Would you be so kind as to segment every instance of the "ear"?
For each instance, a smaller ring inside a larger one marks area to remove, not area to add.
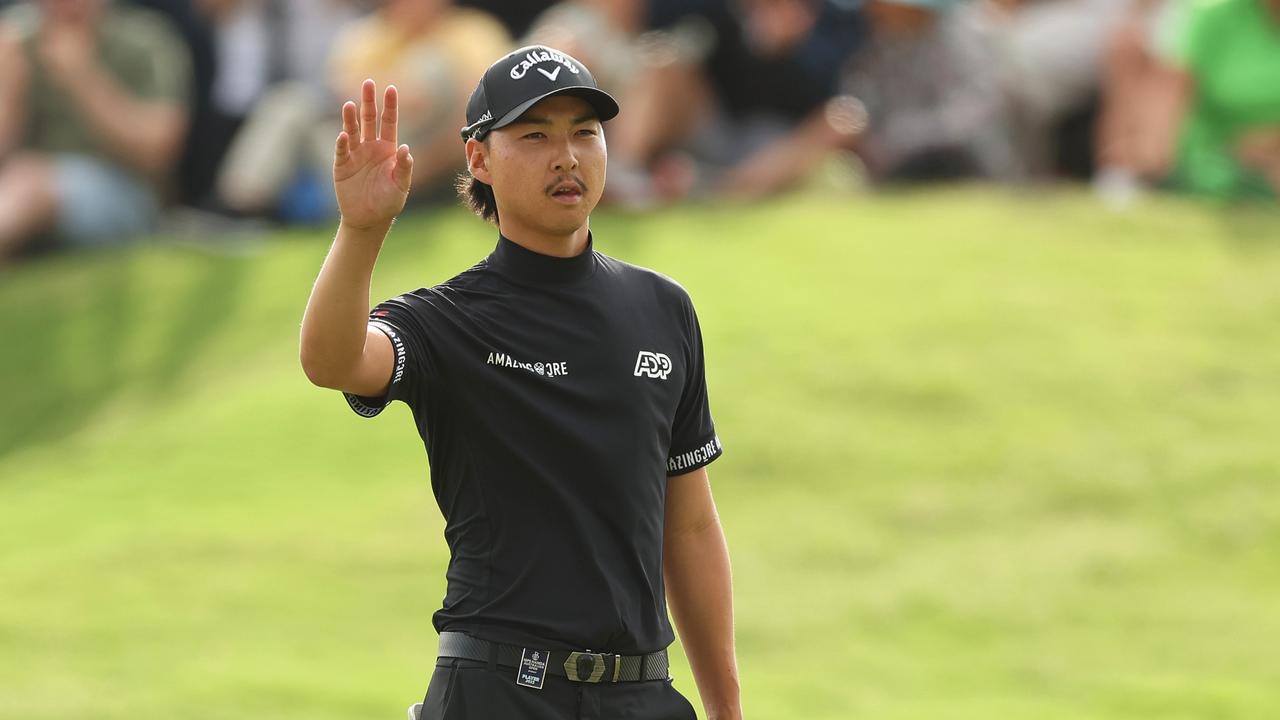
[[[488,165],[488,149],[486,143],[473,139],[468,139],[465,146],[468,169],[472,176],[484,183],[491,185],[491,176]]]

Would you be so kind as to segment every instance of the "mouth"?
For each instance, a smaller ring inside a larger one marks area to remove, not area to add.
[[[585,188],[581,183],[575,180],[567,180],[558,183],[550,188],[548,193],[554,201],[566,205],[573,205],[579,203],[582,199],[585,193]]]

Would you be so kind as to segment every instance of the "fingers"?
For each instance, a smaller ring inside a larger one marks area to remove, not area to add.
[[[388,85],[385,90],[384,97],[384,103],[379,138],[393,144],[397,144],[398,120],[398,92],[394,85]]]
[[[366,79],[362,86],[360,110],[360,119],[359,138],[361,142],[370,141],[377,139],[377,111],[375,94],[376,88],[373,79]]]
[[[381,120],[381,133],[379,129],[378,107],[376,100],[376,83],[371,79],[366,79],[362,85],[359,104],[353,101],[346,102],[342,108],[342,118],[343,132],[347,137],[346,144],[347,152],[351,151],[352,147],[361,143],[381,139],[393,144],[398,143],[398,92],[393,84],[385,87]]]
[[[358,111],[356,104],[351,101],[347,101],[342,108],[343,131],[351,138],[359,138],[359,133]]]
[[[396,166],[393,174],[393,178],[397,186],[404,192],[408,192],[411,186],[413,166],[414,162],[411,154],[407,145],[401,145],[398,149]]]
[[[338,135],[335,145],[335,164],[339,165],[345,162],[349,157],[351,150],[351,146],[350,135],[345,130]]]

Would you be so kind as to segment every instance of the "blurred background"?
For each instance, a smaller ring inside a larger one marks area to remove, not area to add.
[[[426,691],[448,555],[420,441],[403,404],[371,422],[350,414],[338,393],[310,387],[296,361],[300,315],[337,223],[330,170],[341,105],[367,76],[400,89],[403,137],[417,158],[411,206],[389,237],[374,277],[373,301],[450,278],[491,250],[496,230],[466,213],[454,195],[464,104],[483,68],[509,49],[538,41],[582,58],[624,109],[606,128],[611,158],[605,202],[592,218],[598,250],[672,275],[695,297],[704,330],[711,402],[727,455],[709,469],[734,563],[737,634],[748,718],[1269,718],[1280,710],[1280,209],[1280,0],[178,0],[0,0],[0,625],[0,718],[397,718]],[[678,643],[672,647],[677,687],[702,707]]]

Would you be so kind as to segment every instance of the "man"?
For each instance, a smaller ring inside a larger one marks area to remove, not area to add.
[[[588,219],[604,188],[606,153],[602,124],[619,110],[580,62],[551,48],[530,45],[503,57],[484,73],[468,104],[464,140],[469,176],[462,189],[473,209],[499,226],[494,253],[451,280],[385,301],[367,314],[370,277],[377,254],[409,191],[414,158],[397,140],[398,98],[394,86],[386,88],[380,125],[373,80],[364,81],[360,105],[345,103],[333,169],[341,224],[306,308],[301,335],[301,365],[314,384],[343,391],[355,412],[370,417],[397,398],[410,406],[429,455],[433,490],[444,517],[451,556],[445,605],[432,617],[440,638],[439,656],[420,715],[424,719],[696,718],[694,709],[670,682],[665,649],[674,638],[665,609],[669,600],[709,718],[741,718],[733,633],[729,558],[704,467],[722,453],[707,403],[700,331],[692,304],[681,287],[665,277],[594,252]]]
[[[1280,79],[1280,0],[1222,0],[1218,2],[1196,2],[1187,7],[1176,41],[1175,63],[1183,72],[1181,125],[1168,184],[1182,191],[1229,200],[1251,199],[1272,202],[1280,197]]]
[[[1146,185],[1157,183],[1168,174],[1173,164],[1178,133],[1185,103],[1186,77],[1177,66],[1177,45],[1180,28],[1191,5],[1192,0],[1131,0],[1123,5],[1124,13],[1116,27],[1105,37],[1100,80],[1100,106],[1095,130],[1093,187],[1098,196],[1111,207],[1121,210],[1133,203]]]
[[[367,75],[398,77],[398,99],[406,115],[397,133],[420,153],[412,185],[413,200],[436,201],[453,195],[452,181],[463,167],[461,155],[456,153],[457,132],[475,77],[486,69],[493,58],[513,46],[501,23],[481,11],[457,6],[450,0],[382,0],[376,10],[344,26],[330,42],[317,42],[317,48],[329,48],[319,84],[290,79],[272,86],[257,103],[230,147],[217,182],[219,195],[228,207],[243,214],[271,213],[294,222],[327,219],[337,213],[331,197],[306,191],[310,188],[323,189],[329,170],[332,136],[327,97],[343,97]],[[306,0],[297,7],[313,14],[313,0]]]
[[[1092,173],[1091,146],[1107,36],[1124,21],[1126,3],[1115,0],[989,0],[979,5],[976,22],[981,29],[980,37],[994,48],[984,72],[996,78],[1002,96],[995,100],[1006,105],[1010,129],[1016,132],[1016,148],[1025,173],[1039,177],[1058,176],[1086,178]]]
[[[164,18],[146,10],[119,6],[109,0],[41,0],[12,8],[0,15],[0,136],[0,264],[42,237],[70,246],[99,246],[133,237],[149,230],[161,200],[158,191],[179,158],[187,126],[191,59],[181,40]]]
[[[830,160],[846,155],[857,133],[838,117],[844,114],[838,86],[841,65],[864,41],[862,10],[854,4],[822,0],[659,0],[649,3],[647,20],[653,30],[646,38],[640,66],[626,89],[631,110],[613,131],[615,160],[610,179],[609,200],[630,207],[649,207],[692,197],[719,197],[741,201],[756,200],[799,185]]]
[[[1169,0],[1146,48],[1132,38],[1122,38],[1106,99],[1109,104],[1101,149],[1107,169],[1094,183],[1103,196],[1120,207],[1132,201],[1144,185],[1155,185],[1222,200],[1249,200],[1273,203],[1280,197],[1280,84],[1274,80],[1280,77],[1280,0],[1221,0],[1210,2]]]
[[[992,42],[974,18],[979,9],[952,0],[872,0],[865,5],[873,33],[867,47],[845,67],[841,83],[844,91],[864,106],[869,123],[854,145],[872,180],[883,184],[942,181],[963,178],[1013,179],[1020,175],[1020,162],[1013,151],[1012,132],[1000,88],[997,61]]]

